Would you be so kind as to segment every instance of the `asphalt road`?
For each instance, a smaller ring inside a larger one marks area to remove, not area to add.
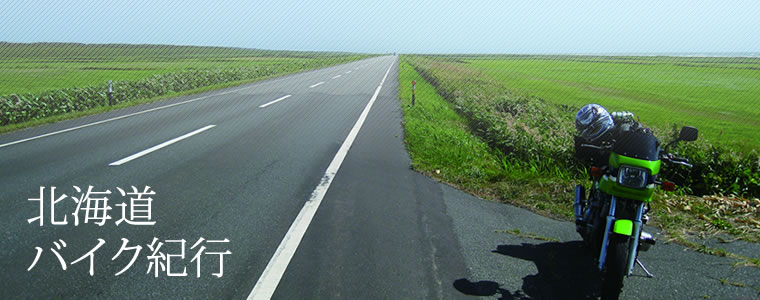
[[[211,92],[188,96],[0,135],[0,229],[5,234],[0,251],[0,298],[164,298],[239,299],[271,296],[276,299],[459,298],[475,293],[491,297],[560,299],[593,297],[599,281],[571,223],[551,220],[511,206],[481,200],[412,171],[404,145],[398,96],[397,57],[380,57]],[[677,245],[660,243],[640,256],[657,277],[651,279],[635,276],[626,280],[625,299],[714,298],[760,298],[760,273],[757,268],[733,267],[733,260],[696,253]],[[150,219],[155,225],[114,224],[122,217],[120,202],[130,203],[130,195],[122,196],[117,188],[130,192],[132,186],[154,190]],[[90,220],[84,225],[85,205],[77,209],[75,186],[99,192],[109,191],[110,218],[102,227]],[[720,246],[745,255],[757,257],[757,246],[738,242]],[[50,188],[54,186],[61,201],[55,204],[55,220],[67,225],[50,224]],[[503,233],[511,228],[558,240],[551,242]],[[43,226],[27,220],[40,216],[38,197],[44,187]],[[169,261],[169,270],[156,269],[149,263]],[[91,274],[88,254],[100,241],[106,242],[94,251]],[[223,276],[216,277],[223,257]],[[115,277],[134,257],[131,267]],[[73,225],[76,211],[81,224]]]

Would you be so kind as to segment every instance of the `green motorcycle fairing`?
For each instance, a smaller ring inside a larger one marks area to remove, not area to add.
[[[599,186],[600,190],[610,195],[645,202],[651,202],[654,194],[654,183],[648,183],[643,189],[629,188],[618,183],[617,179],[614,175],[606,174],[599,181]],[[617,170],[622,166],[629,166],[644,169],[649,171],[650,176],[654,176],[660,173],[661,161],[657,160],[652,161],[634,158],[618,154],[614,152],[610,152],[609,159],[609,167],[613,170]]]

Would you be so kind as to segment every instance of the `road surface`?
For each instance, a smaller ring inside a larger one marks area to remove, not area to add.
[[[599,279],[580,247],[572,224],[544,218],[515,207],[481,200],[412,171],[404,145],[397,79],[397,56],[384,56],[196,95],[186,96],[11,133],[0,136],[0,227],[5,235],[0,251],[0,289],[2,298],[112,298],[291,299],[311,298],[334,299],[453,299],[475,294],[506,298],[593,298]],[[657,278],[627,278],[624,297],[646,299],[759,297],[760,275],[756,268],[734,268],[731,260],[688,251],[681,246],[661,243],[641,257]],[[91,185],[93,191],[107,193],[110,220],[98,220],[95,209],[85,225],[86,206],[76,203]],[[130,214],[132,185],[141,191],[148,185],[152,191],[151,216]],[[756,257],[757,246],[737,242],[722,247]],[[512,228],[561,241],[551,242],[504,233]],[[43,188],[43,224],[33,218],[40,216],[39,189]],[[132,225],[121,219],[124,208],[129,222],[154,221],[153,225]],[[55,186],[55,203],[55,217],[51,220],[51,188]]]

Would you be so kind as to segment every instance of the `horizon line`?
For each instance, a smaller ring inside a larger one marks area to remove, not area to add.
[[[377,52],[368,52],[337,50],[302,50],[258,48],[239,46],[197,45],[183,44],[132,43],[123,43],[119,42],[109,43],[64,42],[52,42],[48,41],[28,42],[20,42],[0,41],[0,44],[24,44],[28,45],[37,44],[74,44],[92,46],[119,45],[138,46],[162,46],[185,47],[200,47],[268,51],[305,52],[340,53],[363,54],[389,54],[422,55],[450,55],[454,56],[461,55],[511,55],[520,56],[524,55],[555,56],[649,56],[682,57],[731,57],[760,58],[760,51],[646,51],[624,52],[511,52],[431,52],[427,53],[421,52],[405,52],[399,51]]]

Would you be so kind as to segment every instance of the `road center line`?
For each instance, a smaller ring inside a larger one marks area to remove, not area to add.
[[[333,77],[332,78],[332,79],[336,79],[341,77],[343,75],[337,75]]]
[[[374,93],[328,167],[321,181],[314,190],[309,199],[304,205],[281,242],[247,299],[270,299],[274,293],[288,265],[292,259],[305,233],[339,169],[368,115],[395,61],[394,60]]]
[[[317,83],[313,85],[309,86],[309,88],[313,88],[323,84],[326,82],[320,82],[318,83]]]
[[[350,69],[349,71],[345,72],[345,74],[348,74],[352,72]]]
[[[292,96],[293,95],[287,95],[282,97],[267,103],[259,106],[259,108],[264,108],[268,106],[283,100],[288,98]]]
[[[184,139],[202,132],[214,127],[216,125],[209,125],[199,129],[181,136],[165,142],[152,147],[129,156],[109,164],[109,166],[118,166],[138,158],[165,147]]]

